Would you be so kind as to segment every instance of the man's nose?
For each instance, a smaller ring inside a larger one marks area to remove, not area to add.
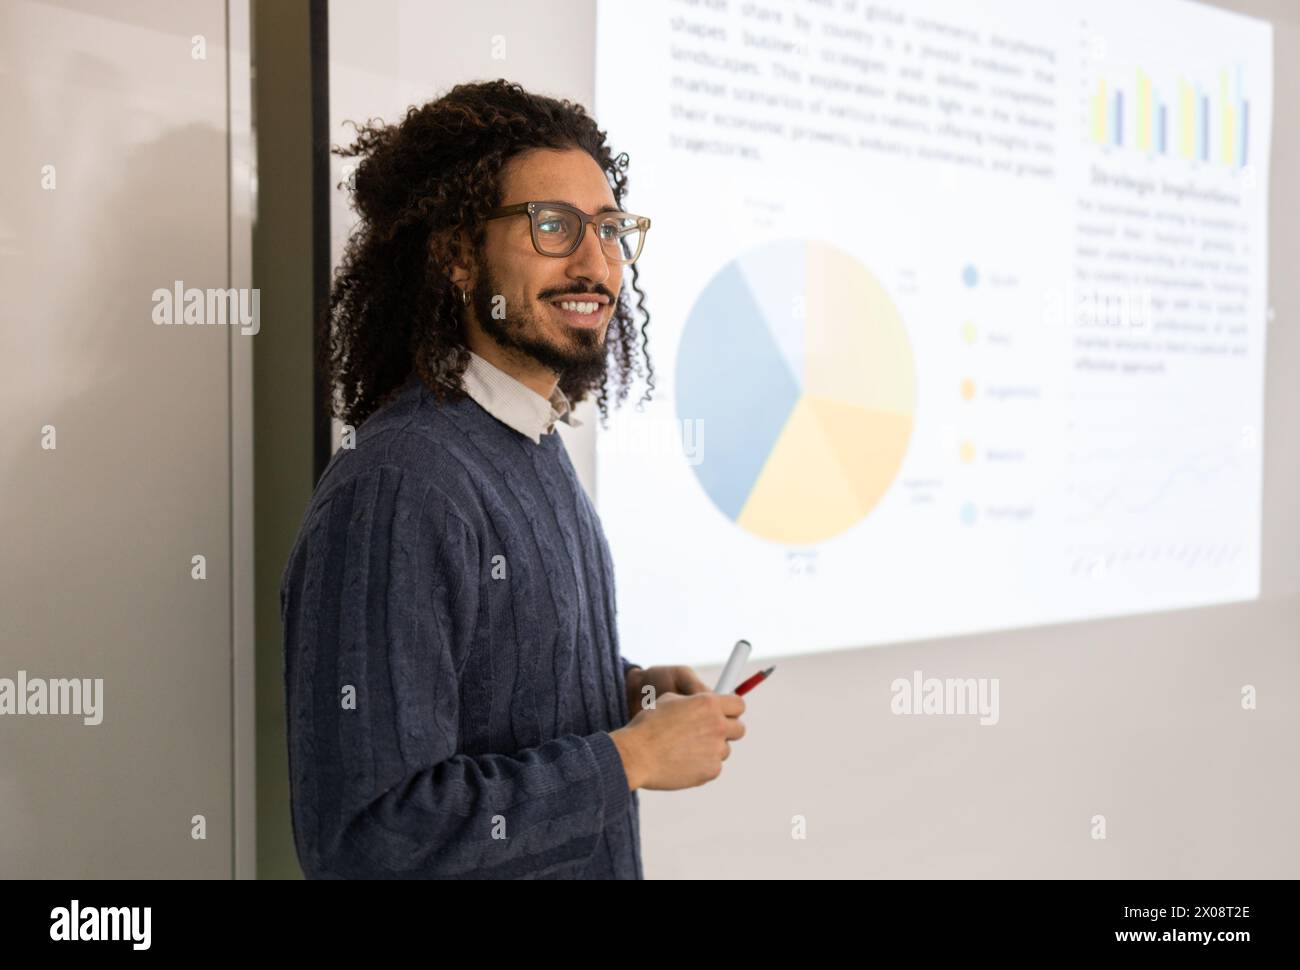
[[[598,236],[599,228],[594,222],[583,228],[591,230],[590,234],[584,233],[584,238],[570,258],[569,276],[576,275],[593,282],[602,283],[610,276],[609,261]]]

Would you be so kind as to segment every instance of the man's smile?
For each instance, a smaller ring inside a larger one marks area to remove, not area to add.
[[[599,326],[603,320],[608,303],[608,299],[596,293],[579,297],[567,297],[548,301],[556,315],[572,326],[592,328]]]

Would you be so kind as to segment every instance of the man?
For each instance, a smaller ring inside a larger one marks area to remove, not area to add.
[[[620,402],[640,361],[622,272],[634,269],[650,220],[623,212],[626,155],[614,159],[584,109],[499,81],[459,86],[392,126],[366,125],[348,154],[362,156],[350,188],[361,219],[334,283],[326,353],[338,417],[357,428],[355,446],[337,451],[318,484],[285,570],[281,590],[293,825],[297,855],[308,878],[642,878],[637,789],[682,789],[713,780],[744,730],[742,698],[712,694],[688,666],[640,669],[619,656],[611,558],[600,524],[554,429],[557,420],[573,424],[571,406],[594,392],[603,416],[611,388]]]

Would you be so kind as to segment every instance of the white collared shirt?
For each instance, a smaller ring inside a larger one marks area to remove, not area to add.
[[[541,434],[552,433],[556,421],[563,421],[573,427],[581,426],[582,422],[573,417],[571,404],[557,384],[548,400],[476,353],[470,351],[471,360],[464,373],[463,382],[467,394],[490,414],[511,428],[540,444]]]

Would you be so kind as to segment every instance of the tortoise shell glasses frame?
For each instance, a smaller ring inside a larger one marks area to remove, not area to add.
[[[651,219],[608,207],[592,215],[568,203],[557,201],[529,201],[496,208],[489,212],[485,219],[490,220],[526,213],[530,220],[530,234],[534,248],[539,254],[559,258],[571,255],[581,245],[588,224],[597,225],[597,235],[607,259],[626,265],[635,262],[643,249],[646,233],[651,224]]]

